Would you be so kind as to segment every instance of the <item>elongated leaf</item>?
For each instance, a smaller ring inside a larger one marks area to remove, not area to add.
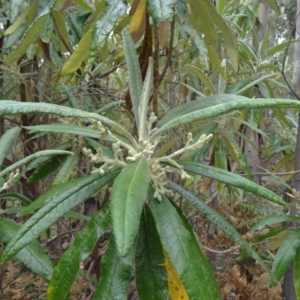
[[[79,159],[78,155],[74,155],[72,156],[68,156],[55,178],[53,182],[53,185],[58,185],[56,184],[67,182],[67,181],[71,175],[74,170],[74,169],[77,164]]]
[[[1,136],[0,143],[0,167],[1,167],[7,153],[10,149],[18,135],[20,131],[20,128],[16,127],[14,128],[12,128],[6,131],[6,133]]]
[[[215,166],[220,169],[228,171],[227,170],[227,158],[225,148],[223,142],[223,141],[220,137],[217,141],[215,151]],[[218,182],[217,185],[217,189],[219,193],[222,193],[224,187],[224,183],[220,182]]]
[[[277,13],[279,13],[279,8],[276,0],[263,0],[263,2],[264,2],[273,10]]]
[[[295,256],[294,265],[294,282],[295,290],[297,297],[297,299],[300,299],[300,271],[299,273],[300,267],[300,248],[298,248]]]
[[[31,200],[27,197],[21,194],[17,193],[6,193],[4,194],[0,194],[0,199],[7,198],[14,198],[18,199],[24,203],[24,204],[28,205],[32,203],[32,200]]]
[[[283,42],[279,44],[278,44],[269,50],[268,49],[267,56],[272,56],[279,52],[283,51],[284,50],[290,45],[291,41],[292,40],[288,40],[284,42]]]
[[[93,42],[97,45],[103,41],[111,31],[113,28],[116,22],[126,11],[127,7],[124,1],[116,0],[110,0],[105,2],[105,8],[100,20],[96,22],[93,32]]]
[[[203,83],[213,96],[214,95],[216,94],[216,93],[215,89],[213,85],[209,79],[204,73],[202,70],[192,65],[188,65],[184,67],[186,68],[190,71],[194,73]]]
[[[6,168],[1,172],[0,173],[0,177],[10,173],[16,169],[26,164],[32,160],[39,157],[43,156],[62,155],[73,155],[73,153],[68,151],[60,150],[42,150],[44,151],[39,151],[26,157],[23,159],[13,164]]]
[[[200,248],[190,227],[184,216],[172,205],[167,197],[163,195],[161,203],[154,198],[154,190],[151,188],[149,195],[149,204],[155,220],[158,233],[160,237],[162,245],[170,260],[170,261],[184,286],[190,299],[197,299],[201,300],[214,299],[221,299],[221,297],[212,268],[202,253]]]
[[[110,239],[109,245],[105,255],[101,262],[100,269],[101,267],[101,275],[99,283],[94,293],[93,300],[102,300],[123,299],[127,299],[128,288],[131,275],[132,264],[134,252],[133,249],[125,256],[121,256],[120,257],[113,234]]]
[[[81,39],[77,47],[72,54],[68,61],[66,62],[61,71],[61,75],[64,76],[72,73],[76,71],[82,64],[82,63],[87,57],[90,51],[90,47],[92,40],[92,29],[88,30]]]
[[[81,126],[69,124],[50,124],[46,125],[40,125],[23,127],[31,131],[47,132],[54,133],[52,132],[65,133],[79,135],[99,139],[101,134],[100,132],[91,128],[85,126]]]
[[[185,171],[200,175],[211,178],[216,180],[245,190],[253,193],[271,201],[277,203],[281,205],[286,205],[286,202],[282,198],[278,196],[273,192],[259,185],[254,183],[251,181],[236,174],[218,168],[203,164],[199,163],[180,160],[181,161],[176,161],[181,165],[182,165]]]
[[[52,225],[56,221],[79,204],[81,203],[115,178],[119,172],[119,170],[113,170],[104,175],[95,174],[74,180],[72,185],[65,189],[63,184],[58,186],[61,188],[54,189],[55,193],[54,194],[51,190],[46,193],[48,201],[45,205],[26,222],[10,242],[7,246],[1,258],[0,263],[5,263],[35,238]]]
[[[198,120],[202,120],[219,116],[235,110],[258,108],[288,107],[300,108],[300,104],[298,100],[278,99],[248,99],[244,97],[238,98],[240,96],[221,94],[219,95],[189,102],[178,107],[169,113],[165,115],[157,125],[159,129],[153,133],[152,138],[160,135],[166,131],[177,126]]]
[[[177,1],[175,0],[163,0],[165,1],[159,0],[146,0],[147,6],[149,13],[153,20],[154,24],[158,24],[158,23],[166,20],[170,20],[170,22],[173,18],[174,12],[174,7]]]
[[[112,189],[111,198],[112,220],[114,233],[118,250],[120,255],[124,256],[128,254],[132,247],[138,230],[141,213],[146,199],[146,196],[150,179],[150,167],[148,161],[142,158],[136,162],[127,164],[119,176],[115,180]]]
[[[128,70],[128,80],[133,112],[135,117],[137,128],[139,128],[139,112],[140,100],[142,93],[143,84],[142,83],[142,77],[140,68],[133,41],[127,29],[124,29],[122,35],[123,33],[123,45],[125,58]]]
[[[202,213],[206,218],[220,229],[230,238],[236,243],[240,245],[248,254],[258,261],[263,265],[265,269],[267,269],[263,261],[251,246],[247,242],[236,230],[233,226],[229,223],[218,213],[202,201],[181,187],[174,183],[168,180],[168,185],[176,192],[186,199]]]
[[[15,50],[10,57],[10,61],[13,62],[17,60],[25,53],[27,49],[32,43],[38,35],[42,29],[44,24],[45,24],[51,11],[55,4],[56,0],[52,0],[48,5],[45,10],[42,11],[42,12],[34,21],[28,28],[26,32],[23,37],[18,44]]]
[[[196,162],[202,162],[204,158],[208,156],[209,151],[213,142],[213,139],[211,139],[202,147],[200,149],[192,150],[187,151],[187,155],[189,155],[189,153],[194,153],[194,156],[192,160]],[[218,126],[218,123],[214,122],[213,122],[211,123],[210,123],[201,129],[193,138],[194,142],[198,141],[202,134],[209,135],[209,134],[213,134],[214,135],[216,130]]]
[[[45,253],[43,249],[37,240],[33,239],[31,242],[16,255],[16,258],[20,260],[24,265],[30,269],[35,273],[47,279],[50,279],[53,269],[53,265],[49,257]],[[20,227],[12,221],[2,218],[0,218],[0,238],[3,242],[7,244],[17,233]]]
[[[224,45],[226,49],[232,65],[235,70],[239,69],[238,68],[237,53],[235,44],[235,39],[232,30],[221,15],[217,10],[214,4],[209,0],[199,0],[195,1],[195,0],[191,1],[187,1],[192,5],[193,1],[198,3],[195,3],[198,7],[203,5],[202,15],[201,18],[211,19],[213,22],[219,29],[222,33],[222,37],[224,41]],[[194,14],[194,17],[197,18],[197,11],[193,5],[192,7],[191,14]],[[209,29],[201,27],[203,33]],[[209,25],[207,25],[204,20],[204,27]],[[202,16],[205,14],[207,14],[206,16]]]
[[[216,95],[202,98],[197,100],[191,101],[177,107],[169,112],[158,122],[157,127],[160,128],[171,122],[175,119],[194,112],[203,110],[207,108],[217,106],[223,104],[230,103],[231,101],[243,99],[248,99],[248,98],[235,95],[227,95],[223,94],[225,95]]]
[[[176,271],[170,261],[169,258],[165,252],[165,267],[167,271],[168,277],[168,282],[170,298],[172,299],[176,299],[189,300],[186,290],[181,281]]]
[[[32,175],[28,178],[27,183],[30,184],[34,183],[46,177],[55,171],[63,164],[67,157],[66,155],[63,155],[59,156],[55,156],[51,157],[48,161],[44,163],[35,170]]]
[[[97,241],[106,231],[110,223],[110,209],[108,203],[101,210],[95,213],[90,221],[85,228],[76,235],[73,245],[63,254],[54,270],[51,280],[48,287],[47,298],[49,300],[65,299],[69,292],[80,266],[80,263],[92,252]]]
[[[272,277],[270,280],[270,285],[274,285],[278,284],[278,282],[286,272],[288,268],[294,259],[297,252],[300,246],[300,229],[296,229],[292,231],[282,243],[276,254],[272,269]],[[296,271],[299,272],[299,270]]]
[[[300,222],[300,217],[290,216],[279,216],[276,215],[272,216],[266,217],[257,222],[252,228],[251,231],[253,232],[259,230],[261,230],[267,227],[272,226],[279,223],[288,222]]]
[[[91,113],[80,110],[53,104],[41,103],[32,103],[34,102],[26,103],[22,103],[17,101],[3,100],[2,99],[0,109],[0,115],[6,115],[27,114],[31,114],[38,113],[58,115],[66,117],[72,117],[89,118],[97,120],[114,127],[125,136],[130,140],[132,140],[131,135],[121,126],[115,122],[107,118],[102,116],[95,113]]]
[[[129,13],[131,17],[131,19],[128,31],[130,33],[134,43],[136,43],[141,38],[145,31],[146,21],[146,14],[147,10],[146,1],[144,0],[136,0],[132,2],[131,9]]]
[[[154,220],[149,208],[146,204],[142,213],[139,233],[137,237],[135,253],[135,269],[137,290],[139,295],[139,300],[166,300],[168,297],[168,290],[166,268],[163,266],[164,262],[164,255],[160,240],[156,229]]]

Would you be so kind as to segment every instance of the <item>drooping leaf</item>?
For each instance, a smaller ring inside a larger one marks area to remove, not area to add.
[[[235,95],[227,95],[223,94],[225,95],[217,95],[206,97],[192,101],[186,103],[177,107],[169,112],[158,122],[157,127],[160,128],[165,126],[169,123],[173,121],[175,119],[187,115],[196,111],[201,111],[211,107],[218,107],[219,105],[231,103],[232,101],[244,99],[248,99],[248,98]]]
[[[128,163],[120,174],[115,180],[112,188],[111,197],[111,204],[112,216],[113,230],[115,237],[117,247],[120,255],[123,256],[127,255],[133,246],[134,241],[138,231],[141,213],[146,199],[146,196],[150,179],[150,168],[149,163],[146,159],[142,158],[137,161],[132,163]]]
[[[5,158],[5,157],[13,144],[18,135],[20,131],[20,128],[16,127],[15,127],[8,130],[1,136],[0,141],[0,168]]]
[[[285,239],[282,243],[275,256],[275,259],[272,268],[272,274],[271,272],[272,277],[270,279],[270,285],[274,285],[278,284],[279,281],[286,272],[288,268],[294,259],[296,254],[300,247],[300,229],[296,229],[291,231],[291,232]],[[298,269],[297,272],[299,272]]]
[[[180,165],[182,165],[185,171],[200,175],[211,178],[218,181],[234,186],[253,193],[271,201],[285,206],[286,202],[282,198],[278,196],[273,192],[264,187],[261,186],[247,179],[226,170],[221,169],[203,164],[199,163],[180,160],[176,162]]]
[[[131,274],[132,264],[134,254],[133,247],[131,250],[126,256],[121,256],[120,257],[113,234],[110,239],[108,249],[107,249],[104,257],[101,261],[100,270],[101,268],[101,276],[98,284],[94,293],[93,300],[102,300],[123,299],[127,299],[127,296]]]
[[[81,39],[77,47],[72,54],[68,61],[66,62],[61,71],[61,75],[64,76],[72,73],[76,71],[81,66],[83,61],[86,59],[90,51],[90,47],[92,40],[92,29],[89,29],[84,35]]]
[[[221,299],[221,297],[212,268],[204,256],[187,221],[179,209],[172,205],[169,199],[163,195],[161,203],[154,198],[154,191],[151,187],[149,194],[149,203],[163,247],[168,256],[171,263],[185,288],[190,300],[191,299],[199,299],[203,300],[212,299]]]
[[[273,216],[271,216],[265,217],[260,220],[252,227],[251,231],[253,232],[264,229],[264,228],[272,226],[279,223],[288,222],[300,222],[300,217],[291,216],[275,215]]]
[[[133,42],[135,43],[141,38],[145,31],[146,21],[146,9],[147,9],[145,0],[134,0],[131,6],[131,10],[129,14],[133,16],[130,22],[129,28],[128,30],[131,35]]]
[[[149,208],[146,204],[142,213],[139,231],[137,238],[135,252],[135,269],[137,290],[140,300],[166,300],[168,296],[167,276],[165,267],[163,266],[164,262],[164,258],[162,246],[156,229],[154,220]]]
[[[54,194],[51,189],[44,196],[46,199],[46,204],[27,221],[9,243],[5,249],[1,258],[0,263],[5,263],[21,250],[24,247],[48,228],[61,217],[88,198],[90,196],[100,190],[104,186],[113,180],[117,176],[120,171],[118,170],[112,170],[103,175],[96,174],[87,176],[74,180],[72,185],[68,185],[67,189],[64,188],[64,184],[57,186],[54,189]]]
[[[66,133],[71,134],[80,135],[97,139],[99,139],[101,134],[100,132],[89,127],[85,126],[81,126],[69,124],[49,124],[45,125],[40,125],[23,127],[31,131],[47,132],[54,133],[52,132],[62,133]]]
[[[63,253],[57,265],[54,269],[52,277],[48,287],[47,296],[47,300],[65,299],[70,290],[73,282],[80,267],[80,263],[92,252],[97,241],[106,231],[110,223],[110,209],[107,203],[102,209],[94,214],[87,226],[76,235],[74,242],[68,250]]]
[[[48,280],[51,276],[53,269],[53,265],[49,257],[45,253],[43,249],[37,240],[33,239],[30,243],[19,252],[15,257],[20,260],[24,265],[30,269],[35,273],[47,279]],[[20,227],[16,224],[8,219],[0,218],[0,239],[6,244],[10,242],[17,233]]]
[[[179,194],[187,200],[201,212],[206,218],[220,229],[230,238],[235,242],[241,246],[246,252],[256,260],[261,263],[264,268],[267,269],[263,261],[251,246],[247,242],[228,221],[227,221],[218,213],[202,201],[192,194],[183,188],[172,182],[168,181],[170,188]]]
[[[15,101],[6,100],[2,100],[0,108],[0,116],[5,115],[28,114],[32,114],[37,113],[58,115],[66,117],[71,117],[88,118],[97,120],[106,124],[114,127],[126,137],[130,140],[132,139],[131,135],[124,128],[124,127],[113,121],[105,117],[95,113],[90,113],[88,112],[59,105],[44,103],[36,103],[30,102],[26,103]]]
[[[211,102],[206,102],[210,97],[195,101],[191,101],[176,108],[176,114],[172,111],[164,116],[161,120],[157,126],[159,129],[153,133],[152,138],[160,135],[164,132],[171,128],[198,120],[202,120],[219,116],[235,110],[258,108],[288,107],[300,107],[300,103],[296,100],[280,99],[248,99],[244,97],[239,100],[236,95],[220,95],[215,96],[215,103],[220,102],[224,104],[212,105]],[[238,99],[230,101],[230,98],[228,96],[233,99]],[[171,113],[173,118],[170,118]],[[201,100],[204,101],[200,104]]]
[[[16,48],[10,57],[10,61],[13,62],[17,60],[25,53],[27,49],[32,43],[38,35],[42,29],[47,20],[50,13],[55,4],[56,0],[51,0],[48,5],[40,14],[28,28],[25,33],[23,37],[19,42],[16,47]]]

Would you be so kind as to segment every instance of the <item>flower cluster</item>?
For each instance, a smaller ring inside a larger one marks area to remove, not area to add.
[[[100,147],[94,155],[90,149],[83,148],[83,154],[90,159],[91,163],[96,164],[103,164],[98,168],[93,168],[92,173],[97,173],[104,174],[107,169],[114,167],[124,167],[129,162],[135,161],[142,157],[146,159],[149,163],[151,171],[151,181],[155,189],[154,197],[161,201],[161,195],[166,194],[170,196],[172,195],[172,191],[167,188],[167,174],[173,172],[174,172],[180,175],[182,180],[183,179],[191,178],[174,159],[175,158],[180,156],[189,150],[193,150],[201,148],[212,138],[212,134],[206,135],[204,134],[194,143],[192,133],[188,133],[187,141],[183,148],[180,149],[169,155],[155,157],[154,154],[164,138],[161,135],[154,139],[151,139],[151,134],[157,130],[156,128],[152,129],[152,125],[157,119],[155,115],[151,113],[149,120],[146,121],[144,128],[144,133],[139,135],[139,140],[137,141],[132,137],[133,142],[130,143],[126,142],[118,136],[103,126],[102,122],[93,122],[92,128],[100,131],[102,137],[104,137],[112,141],[113,158],[104,154],[102,149]]]
[[[15,172],[10,173],[9,178],[3,185],[0,190],[1,193],[3,190],[7,190],[11,188],[12,186],[13,188],[14,182],[15,184],[14,179],[19,176],[20,172],[20,170],[18,169],[16,169]]]

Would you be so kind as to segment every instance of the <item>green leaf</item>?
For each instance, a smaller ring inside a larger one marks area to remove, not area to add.
[[[25,158],[20,160],[6,168],[1,172],[0,173],[0,177],[10,173],[16,169],[28,163],[32,160],[39,157],[44,156],[59,155],[63,155],[67,154],[69,155],[73,155],[73,153],[68,151],[60,150],[42,150],[44,151],[39,151],[26,157]]]
[[[139,128],[139,109],[143,86],[141,72],[136,52],[134,44],[130,34],[127,29],[124,29],[122,33],[123,35],[123,46],[126,63],[128,70],[128,80],[133,112],[136,120],[137,128]]]
[[[20,131],[20,129],[19,127],[15,127],[8,130],[1,136],[0,143],[0,167],[1,167],[6,156],[8,151],[9,151],[15,140],[17,138]]]
[[[46,177],[55,171],[63,164],[67,157],[66,155],[61,155],[59,156],[54,156],[52,157],[47,161],[38,167],[29,178],[28,177],[27,183],[30,184],[34,183]],[[73,156],[72,154],[71,158]]]
[[[173,121],[174,119],[179,118],[194,112],[197,111],[201,111],[207,109],[205,108],[215,107],[220,105],[229,103],[235,100],[239,100],[244,99],[250,100],[248,98],[235,95],[229,95],[223,94],[225,95],[215,95],[192,101],[186,103],[177,107],[169,112],[158,122],[157,127],[160,128],[165,126],[169,123]]]
[[[47,20],[50,13],[55,4],[56,0],[52,0],[48,5],[45,10],[43,10],[40,14],[28,28],[22,39],[21,39],[17,45],[15,50],[10,57],[10,62],[13,62],[17,60],[22,57],[22,55],[26,52],[27,48],[31,45],[37,36],[38,36]]]
[[[93,300],[102,300],[123,299],[127,299],[128,288],[130,279],[134,252],[133,249],[125,256],[119,256],[115,240],[113,234],[110,239],[108,248],[104,257],[101,261],[100,270],[101,268],[101,276],[98,284],[94,293]]]
[[[279,13],[279,10],[278,5],[276,0],[263,0],[263,2],[264,2],[273,10],[277,13]]]
[[[276,254],[274,262],[272,268],[272,276],[270,279],[270,285],[274,285],[278,284],[278,282],[283,276],[294,259],[296,255],[296,253],[299,249],[300,245],[300,229],[296,229],[292,231],[291,232],[282,243]],[[299,272],[299,270],[296,271]]]
[[[265,217],[257,222],[252,228],[251,231],[253,232],[264,229],[264,228],[272,226],[279,223],[288,222],[300,222],[300,217],[290,216],[281,216],[275,215],[273,216]]]
[[[213,96],[214,94],[215,96],[216,92],[215,89],[213,85],[209,79],[204,73],[202,70],[192,65],[186,65],[185,68],[186,68],[190,71],[194,73],[203,83]]]
[[[92,37],[93,35],[93,41],[97,46],[100,43],[109,35],[113,28],[117,20],[124,15],[125,11],[126,13],[127,6],[123,0],[122,1],[118,0],[111,0],[105,2],[105,6],[103,14],[100,20],[96,22],[95,27],[94,26]]]
[[[221,299],[221,297],[217,283],[211,266],[203,254],[195,238],[195,236],[187,221],[179,209],[172,205],[169,199],[163,195],[161,203],[153,197],[154,191],[152,187],[149,196],[149,203],[163,247],[187,292],[189,299],[201,299],[205,300],[210,299]]]
[[[267,270],[267,269],[263,261],[255,251],[247,242],[236,230],[233,226],[214,210],[202,201],[195,196],[176,184],[170,181],[167,182],[170,188],[179,194],[187,200],[201,212],[206,218],[220,229],[225,233],[227,237],[231,238],[234,242],[238,244],[251,256],[256,260],[260,262],[263,267]]]
[[[151,139],[160,135],[164,132],[174,127],[195,121],[219,116],[235,110],[258,108],[291,107],[299,108],[300,104],[298,100],[278,99],[248,99],[244,97],[237,99],[240,96],[221,94],[219,95],[189,102],[176,108],[176,115],[172,111],[166,115],[157,125],[159,129],[153,133]],[[218,102],[223,102],[223,104],[215,105],[211,105],[209,99]],[[230,97],[237,100],[230,101]],[[169,118],[172,113],[173,119]]]
[[[78,155],[74,155],[72,156],[68,156],[61,168],[57,174],[53,182],[53,185],[58,185],[56,184],[67,182],[69,178],[74,170],[74,169],[77,164],[79,159]]]
[[[112,188],[111,197],[112,220],[114,233],[117,247],[120,255],[122,256],[126,256],[132,248],[139,226],[140,217],[146,198],[146,196],[150,179],[150,168],[149,163],[146,159],[142,158],[134,163],[128,163],[120,174],[115,180]]]
[[[81,67],[82,63],[87,57],[90,51],[90,46],[92,42],[92,29],[89,29],[84,35],[81,39],[77,47],[72,54],[69,59],[65,64],[62,69],[60,74],[63,76],[70,74],[74,72],[79,68]]]
[[[227,170],[227,157],[223,141],[220,137],[217,141],[215,151],[215,166],[220,169],[228,171]],[[217,185],[217,189],[219,193],[223,193],[222,192],[224,188],[224,183],[220,182],[218,182]]]
[[[236,174],[218,168],[203,164],[194,162],[190,162],[181,160],[176,162],[180,165],[182,165],[185,171],[204,176],[236,187],[251,192],[268,200],[285,206],[286,202],[282,198],[278,196],[273,192],[264,187],[254,183],[251,181]]]
[[[172,21],[174,14],[174,8],[177,1],[175,0],[163,0],[165,1],[157,0],[146,0],[147,6],[148,11],[153,20],[154,24],[157,24],[163,21],[167,20]]]
[[[74,117],[94,119],[102,122],[115,128],[131,141],[133,139],[129,132],[124,129],[124,127],[113,121],[107,118],[95,113],[91,113],[76,109],[59,105],[44,103],[36,103],[32,102],[24,103],[16,101],[2,100],[0,108],[0,116],[5,115],[28,114],[34,114],[36,113],[57,115],[67,117]]]
[[[19,193],[6,193],[4,194],[0,194],[0,199],[7,198],[14,198],[18,199],[24,203],[24,204],[28,205],[32,203],[32,200],[31,200],[27,197]]]
[[[113,180],[119,172],[119,170],[113,170],[103,175],[98,175],[100,174],[85,176],[85,177],[74,180],[72,185],[68,185],[65,189],[64,184],[57,186],[52,190],[48,191],[44,196],[46,199],[46,204],[27,221],[10,242],[7,246],[1,258],[0,263],[5,263],[29,243],[52,225],[56,221],[79,204],[98,191],[104,186]]]
[[[98,131],[93,129],[85,126],[81,126],[69,124],[50,124],[46,125],[40,125],[23,127],[28,130],[33,131],[44,132],[48,132],[52,133],[54,132],[71,134],[80,135],[93,138],[99,139],[101,135],[102,134]]]
[[[155,226],[155,222],[148,206],[146,204],[142,213],[139,232],[137,237],[135,253],[135,264],[136,284],[139,297],[140,300],[166,300],[168,297],[168,289],[167,274],[164,265],[164,256],[162,246]]]
[[[76,235],[75,240],[71,247],[63,253],[57,265],[54,269],[52,277],[48,287],[47,298],[49,300],[65,299],[69,292],[73,282],[80,267],[80,263],[91,253],[98,240],[106,231],[110,223],[110,209],[107,203],[102,209],[94,214],[87,226]]]
[[[287,41],[286,41],[275,46],[269,50],[268,50],[267,54],[268,58],[270,56],[276,55],[275,54],[284,50],[290,45],[291,41],[289,40]]]
[[[33,239],[31,242],[16,255],[16,258],[21,261],[24,265],[30,269],[35,273],[45,278],[46,279],[50,279],[53,269],[53,265],[49,257],[45,253],[43,249],[37,240]],[[0,238],[5,244],[9,243],[17,233],[20,227],[20,226],[11,221],[0,217]]]
[[[294,265],[294,282],[295,290],[297,298],[298,299],[300,299],[300,271],[299,273],[300,267],[300,248],[298,248],[295,256]]]
[[[213,142],[213,139],[210,139],[205,145],[199,149],[193,150],[188,150],[186,154],[187,157],[189,157],[190,153],[193,155],[193,159],[192,160],[196,162],[202,162],[204,158],[208,156],[209,151]],[[208,135],[211,134],[215,135],[216,130],[218,126],[218,123],[214,122],[211,122],[203,127],[193,138],[194,143],[195,142],[198,141],[202,134]]]

